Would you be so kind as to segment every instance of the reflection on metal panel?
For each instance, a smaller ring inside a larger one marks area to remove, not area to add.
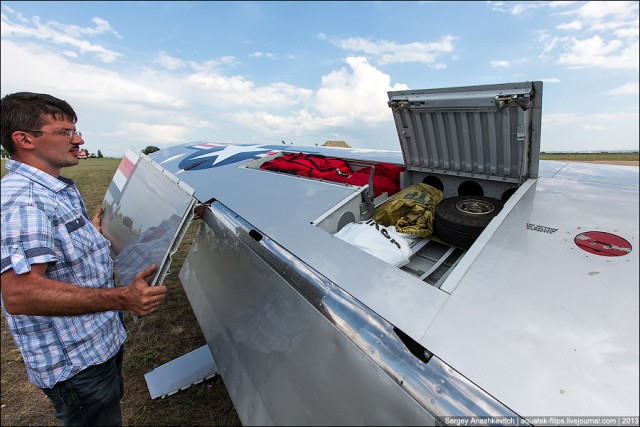
[[[192,197],[193,191],[184,185],[179,185],[176,179],[155,164],[142,153],[137,158],[134,165],[130,151],[121,162],[125,167],[119,169],[117,173],[119,180],[115,178],[103,202],[104,213],[102,223],[102,231],[111,244],[116,272],[122,286],[130,284],[136,273],[155,263],[159,267],[149,283],[153,285],[162,281],[168,270],[170,259],[193,216],[193,207],[196,200]]]

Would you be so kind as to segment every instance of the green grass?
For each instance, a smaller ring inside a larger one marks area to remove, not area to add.
[[[544,152],[540,153],[540,160],[557,160],[580,161],[640,161],[640,153],[637,152],[633,153],[608,153],[604,152],[598,153],[547,153]]]
[[[191,244],[198,223],[194,222],[189,228],[181,246],[175,254],[171,270],[164,282],[168,289],[167,296],[157,312],[136,322],[127,314],[125,320],[129,333],[125,346],[123,373],[125,381],[125,395],[122,401],[123,425],[241,425],[221,378],[217,376],[166,398],[151,400],[143,375],[155,368],[205,344],[203,336],[184,291],[177,277]],[[22,358],[13,341],[3,318],[1,322],[1,425],[60,425],[46,396],[27,380],[25,368]],[[121,159],[82,159],[77,166],[63,169],[62,175],[75,181],[91,217],[102,200]],[[5,160],[1,161],[1,176],[6,175]]]

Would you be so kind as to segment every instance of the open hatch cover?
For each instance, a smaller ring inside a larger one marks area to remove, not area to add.
[[[392,109],[405,162],[409,169],[469,176],[479,178],[521,183],[528,178],[537,178],[539,157],[541,116],[542,82],[523,82],[517,83],[388,92],[389,100],[388,105]]]
[[[162,283],[167,273],[173,255],[194,215],[195,198],[193,197],[194,191],[144,154],[129,149],[125,154],[114,176],[103,201],[104,212],[101,225],[103,234],[111,243],[111,249],[117,275],[121,285],[129,285],[134,278],[136,273],[155,263],[158,267],[149,284],[153,285]]]

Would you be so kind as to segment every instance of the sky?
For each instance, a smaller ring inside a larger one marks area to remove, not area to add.
[[[88,152],[121,158],[129,146],[140,151],[148,146],[163,147],[197,141],[236,143],[285,144],[296,146],[322,145],[328,140],[341,140],[356,148],[399,150],[400,145],[388,99],[387,91],[533,81],[543,81],[541,151],[610,151],[639,149],[639,2],[479,2],[434,1],[412,2],[305,2],[73,1],[1,1],[1,95],[23,91],[47,93],[68,101],[78,114],[77,129],[82,132]]]

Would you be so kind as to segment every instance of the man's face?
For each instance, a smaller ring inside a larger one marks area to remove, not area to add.
[[[72,139],[64,132],[68,131],[76,131],[75,123],[65,120],[57,120],[52,117],[45,117],[46,122],[40,129],[42,132],[34,134],[35,149],[34,153],[42,163],[48,165],[53,170],[58,170],[64,167],[76,165],[79,163],[78,156],[80,145],[84,144],[84,140],[78,134],[72,134]]]

